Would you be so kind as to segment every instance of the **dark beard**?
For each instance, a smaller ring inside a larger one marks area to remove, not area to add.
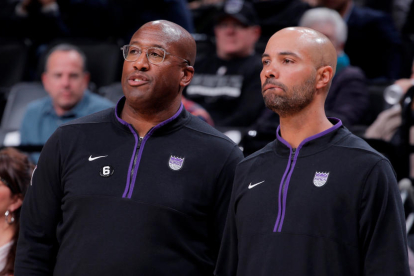
[[[315,80],[313,75],[302,84],[294,86],[290,89],[285,88],[285,95],[276,95],[270,92],[266,93],[264,97],[264,101],[267,108],[278,114],[282,118],[291,116],[299,112],[309,105],[313,99],[315,92]]]

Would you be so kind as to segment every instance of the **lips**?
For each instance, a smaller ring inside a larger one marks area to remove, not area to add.
[[[264,86],[262,90],[262,92],[265,92],[270,89],[279,89],[283,91],[285,90],[281,87],[277,85],[272,84],[268,84]]]
[[[149,78],[142,74],[134,74],[128,77],[128,82],[130,86],[138,86],[146,84],[149,82]]]

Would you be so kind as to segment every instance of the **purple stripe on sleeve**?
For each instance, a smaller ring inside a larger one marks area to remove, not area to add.
[[[143,150],[146,142],[155,130],[161,127],[177,118],[182,111],[183,107],[182,102],[179,109],[173,116],[166,120],[160,123],[154,127],[147,133],[142,141],[138,154],[137,162],[134,169],[134,173],[133,177],[132,182],[129,189],[128,198],[131,198],[135,183],[139,166],[142,155]]]

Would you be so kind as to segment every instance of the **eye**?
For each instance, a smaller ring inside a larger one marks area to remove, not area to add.
[[[283,58],[283,64],[286,64],[293,63],[293,61],[289,59],[285,58],[284,60]]]
[[[140,50],[136,48],[130,47],[128,53],[128,54],[133,55],[138,55],[140,51]]]
[[[262,60],[262,62],[263,66],[267,65],[271,62],[269,61],[271,60],[266,59]]]

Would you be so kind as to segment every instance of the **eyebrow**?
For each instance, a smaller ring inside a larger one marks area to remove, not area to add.
[[[149,47],[153,47],[165,49],[166,48],[162,46],[157,44],[154,44]],[[131,41],[130,44],[131,45],[137,46],[133,44],[139,44],[139,42],[137,41]]]
[[[284,52],[279,52],[278,55],[281,56],[293,56],[299,58],[300,58],[296,53],[288,51],[282,51]],[[270,55],[266,53],[264,53],[263,55],[262,53],[262,58],[267,57],[271,56]]]

